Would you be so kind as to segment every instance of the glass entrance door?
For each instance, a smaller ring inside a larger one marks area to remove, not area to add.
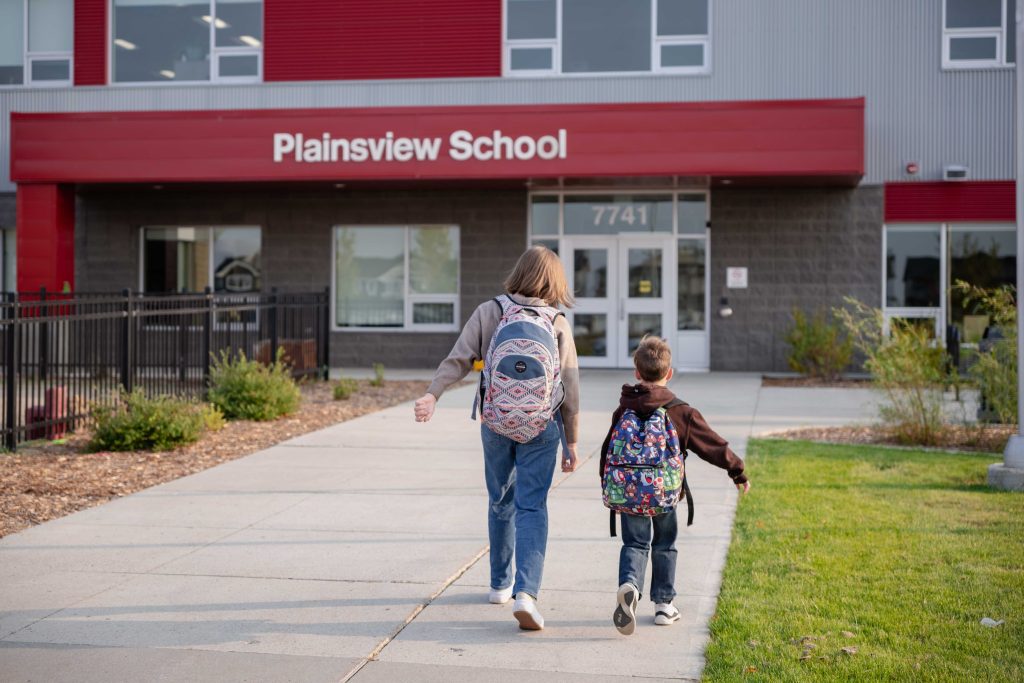
[[[575,237],[564,240],[564,264],[577,302],[570,315],[581,367],[632,367],[632,355],[643,336],[649,334],[665,337],[671,343],[675,342],[670,332],[675,329],[675,255],[673,239],[668,238],[626,235],[603,237]]]
[[[632,236],[619,238],[619,274],[618,367],[628,367],[632,365],[632,356],[644,335],[652,335],[665,338],[669,338],[669,331],[674,329],[675,256],[672,239],[656,238],[642,238]]]
[[[618,323],[617,319],[618,287],[618,246],[616,238],[598,237],[565,239],[563,263],[577,302],[571,313],[575,342],[581,366],[588,367],[615,367],[618,363]]]

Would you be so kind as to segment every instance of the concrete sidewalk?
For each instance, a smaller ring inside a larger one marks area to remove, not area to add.
[[[637,633],[625,639],[612,626],[619,540],[608,537],[606,512],[600,502],[596,456],[621,384],[632,376],[626,371],[592,371],[583,376],[581,456],[589,458],[578,473],[557,476],[550,500],[551,533],[540,605],[549,625],[543,632],[521,633],[511,615],[511,607],[487,604],[486,504],[477,424],[468,419],[473,388],[465,387],[444,396],[432,423],[416,424],[406,404],[316,432],[233,462],[23,532],[0,541],[0,679],[7,681],[213,680],[322,681],[619,681],[631,676],[670,680],[699,678],[731,529],[736,493],[725,474],[694,457],[687,463],[697,506],[695,524],[681,533],[677,587],[683,620],[671,628],[654,627],[652,605],[641,603]],[[757,375],[681,375],[672,386],[743,454],[750,434],[792,426],[843,423],[870,417],[869,394],[861,390],[762,389]]]

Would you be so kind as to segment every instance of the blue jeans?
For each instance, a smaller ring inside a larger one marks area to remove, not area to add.
[[[541,584],[548,532],[547,496],[552,482],[560,437],[559,426],[552,421],[543,432],[528,443],[522,444],[495,433],[485,426],[481,426],[485,466],[485,476],[489,499],[488,520],[490,550],[491,588],[502,589],[513,583],[512,566],[513,554],[515,559],[514,594],[525,592],[537,599]]]
[[[673,511],[652,517],[624,514],[619,514],[623,546],[620,552],[619,573],[619,585],[630,582],[642,593],[648,554],[652,554],[652,575],[651,600],[656,603],[671,603],[676,595],[674,584],[677,556],[675,545],[677,534],[677,511]]]

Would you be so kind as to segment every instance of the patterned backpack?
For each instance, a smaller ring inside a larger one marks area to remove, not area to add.
[[[688,506],[688,525],[692,524],[693,512],[692,503],[684,473],[685,448],[680,445],[679,436],[666,410],[676,405],[685,405],[682,401],[675,399],[655,411],[645,420],[630,408],[626,410],[615,425],[609,443],[602,483],[604,505],[611,510],[611,533],[615,535],[615,512],[645,516],[653,516],[673,511],[685,491]]]
[[[558,419],[558,411],[565,395],[560,376],[560,362],[553,322],[561,313],[553,307],[520,305],[505,294],[494,299],[501,308],[501,316],[485,356],[480,392],[482,420],[492,431],[520,443],[527,443],[543,432],[552,419]]]

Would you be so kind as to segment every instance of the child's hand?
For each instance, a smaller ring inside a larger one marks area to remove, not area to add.
[[[429,393],[427,393],[415,402],[414,407],[415,418],[417,422],[426,422],[430,420],[434,413],[437,400],[435,396]]]
[[[574,472],[578,465],[577,446],[576,442],[568,445],[568,449],[563,449],[563,457],[561,465],[561,472],[568,473]]]
[[[744,494],[748,493],[751,487],[750,483],[751,482],[747,481],[741,484],[735,484],[740,494]]]

